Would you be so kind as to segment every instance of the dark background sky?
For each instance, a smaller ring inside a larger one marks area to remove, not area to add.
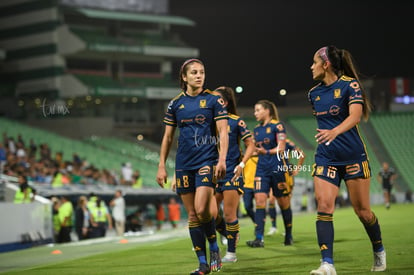
[[[360,70],[367,78],[414,77],[414,48],[410,42],[414,37],[414,11],[412,1],[373,1],[369,0],[349,1],[316,1],[258,0],[254,1],[240,0],[214,0],[204,1],[170,0],[170,14],[191,18],[196,22],[196,27],[173,27],[189,45],[200,49],[200,57],[206,65],[206,88],[213,89],[220,85],[236,86],[240,85],[244,87],[244,93],[239,98],[239,105],[251,105],[259,99],[266,98],[284,88],[290,93],[306,92],[314,83],[311,77],[310,68],[314,52],[320,47],[330,44],[349,50],[353,55]]]

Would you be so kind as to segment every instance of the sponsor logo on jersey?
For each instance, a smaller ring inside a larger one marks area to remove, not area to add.
[[[184,104],[181,104],[179,107],[179,109],[184,109],[185,108]]]
[[[203,124],[205,122],[206,118],[203,114],[198,114],[195,118],[195,122],[199,124]]]
[[[336,105],[334,105],[330,107],[329,112],[331,115],[338,115],[340,111],[340,107]]]
[[[315,99],[315,101],[319,101],[321,99],[320,96],[317,96]]]

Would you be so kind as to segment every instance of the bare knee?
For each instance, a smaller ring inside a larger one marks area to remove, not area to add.
[[[334,212],[335,204],[335,202],[330,200],[322,199],[324,198],[321,197],[317,198],[317,211],[319,212],[328,213],[330,214]]]
[[[358,217],[362,223],[366,224],[371,222],[373,217],[373,214],[371,210],[369,209],[354,209],[355,212]]]

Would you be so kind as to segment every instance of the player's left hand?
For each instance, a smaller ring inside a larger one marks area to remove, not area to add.
[[[317,129],[318,133],[315,135],[316,141],[320,144],[324,143],[327,146],[335,139],[337,135],[335,132],[336,131],[325,129]]]
[[[232,179],[231,180],[232,184],[234,182],[241,176],[243,169],[240,165],[237,165],[234,170],[234,175]]]
[[[217,179],[224,179],[224,178],[226,174],[226,165],[224,161],[219,161],[216,166],[215,173],[216,180]]]

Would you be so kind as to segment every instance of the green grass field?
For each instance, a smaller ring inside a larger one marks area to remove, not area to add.
[[[161,274],[187,274],[197,266],[195,254],[191,249],[191,244],[186,228],[161,232],[148,237],[128,237],[128,244],[121,244],[118,239],[109,240],[101,243],[82,245],[83,241],[66,245],[61,245],[38,247],[21,251],[0,254],[0,272],[5,271],[1,274]],[[283,234],[279,234],[269,237],[265,237],[265,248],[250,248],[246,246],[245,242],[253,237],[253,226],[249,219],[241,219],[241,238],[237,251],[238,263],[226,263],[219,274],[309,274],[309,271],[319,266],[320,256],[316,240],[315,227],[315,213],[294,215],[294,245],[289,247],[283,245]],[[390,210],[386,210],[383,206],[372,207],[379,219],[382,228],[383,240],[387,253],[387,271],[382,274],[414,274],[414,204],[401,204],[392,206]],[[373,274],[369,271],[372,264],[372,258],[371,245],[361,224],[351,208],[345,208],[336,210],[334,217],[335,225],[335,264],[338,274]],[[282,229],[282,219],[278,214],[278,229]],[[55,255],[50,253],[58,248],[63,254]],[[269,228],[269,221],[265,226]],[[225,248],[221,246],[223,253]]]

